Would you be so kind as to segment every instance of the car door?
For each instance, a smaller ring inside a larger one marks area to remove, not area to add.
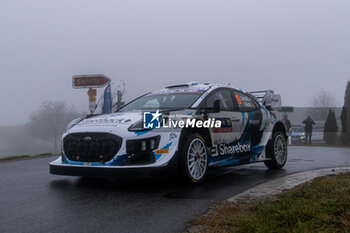
[[[235,111],[236,103],[234,103],[235,99],[233,99],[231,94],[232,90],[228,88],[219,88],[209,95],[203,102],[202,106],[207,110],[207,114],[209,118],[214,118],[221,121],[221,128],[210,128],[209,131],[212,141],[213,147],[211,153],[212,160],[210,161],[211,163],[220,161],[224,159],[232,157],[234,154],[232,147],[239,138],[241,134],[241,124],[242,120],[241,113],[237,111]],[[220,104],[220,112],[213,112],[209,110],[214,109],[214,102],[219,100]]]
[[[263,133],[262,126],[264,119],[260,105],[250,96],[247,94],[237,90],[234,90],[233,93],[235,99],[237,100],[238,108],[242,115],[243,121],[244,129],[240,138],[240,143],[242,144],[249,145],[251,150],[255,146],[259,144]]]

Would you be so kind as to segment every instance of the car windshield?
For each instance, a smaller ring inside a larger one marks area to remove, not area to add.
[[[119,112],[127,111],[144,110],[153,110],[158,109],[163,110],[168,109],[166,110],[184,109],[188,108],[201,96],[203,92],[199,92],[183,93],[177,92],[159,93],[155,92],[153,93],[149,93],[131,102],[125,106],[120,109]]]

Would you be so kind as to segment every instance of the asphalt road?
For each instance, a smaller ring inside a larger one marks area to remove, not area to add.
[[[163,179],[139,179],[127,180],[122,177],[116,180],[100,179],[87,179],[50,175],[48,171],[48,163],[55,158],[47,158],[6,162],[0,163],[0,232],[145,232],[182,232],[186,227],[189,220],[206,212],[209,206],[216,201],[226,199],[255,185],[274,178],[301,171],[331,167],[350,166],[350,149],[311,147],[290,147],[288,160],[284,169],[275,171],[267,169],[263,163],[220,169],[211,171],[206,183],[197,187],[186,187],[173,180]]]

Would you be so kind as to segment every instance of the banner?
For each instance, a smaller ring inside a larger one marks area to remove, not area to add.
[[[112,113],[112,97],[110,83],[106,88],[104,94],[103,109],[102,114],[108,114]]]
[[[110,83],[106,88],[103,95],[100,98],[95,109],[94,114],[107,114],[112,113],[112,97]]]

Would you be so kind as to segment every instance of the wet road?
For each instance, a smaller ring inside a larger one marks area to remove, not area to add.
[[[204,213],[213,202],[226,199],[255,185],[274,178],[301,171],[331,167],[350,166],[350,149],[310,147],[290,147],[288,160],[284,169],[275,171],[266,169],[263,163],[220,169],[211,171],[206,183],[198,187],[186,187],[176,182],[162,179],[134,180],[127,180],[83,179],[75,177],[54,176],[48,173],[48,164],[54,158],[35,159],[0,163],[0,232],[158,232],[181,232],[186,228],[187,222],[195,217]]]

